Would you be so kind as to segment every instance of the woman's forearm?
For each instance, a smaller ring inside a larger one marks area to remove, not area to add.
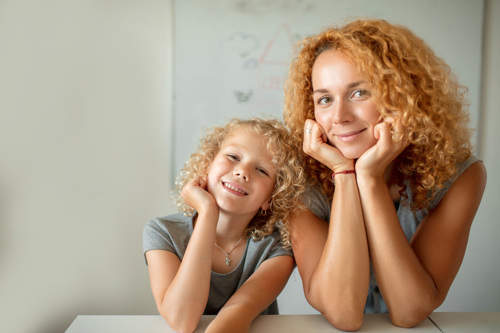
[[[412,326],[424,319],[436,308],[441,301],[434,281],[419,260],[405,236],[399,222],[396,211],[386,184],[383,179],[367,178],[360,177],[358,181],[372,263],[377,281],[392,318],[401,317],[403,321],[396,319],[403,326]]]
[[[309,297],[312,301],[323,314],[335,327],[346,330],[356,329],[361,325],[369,286],[369,255],[366,234],[355,174],[341,174],[336,177],[336,186],[331,211],[331,218],[328,233],[328,238],[317,266],[311,279],[309,290]]]

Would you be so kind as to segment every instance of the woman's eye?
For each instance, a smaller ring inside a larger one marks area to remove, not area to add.
[[[357,98],[369,96],[370,95],[369,91],[365,89],[360,89],[362,90],[357,90],[353,93],[353,97]]]
[[[330,97],[327,96],[319,98],[317,103],[320,104],[327,104],[332,102],[332,99]]]

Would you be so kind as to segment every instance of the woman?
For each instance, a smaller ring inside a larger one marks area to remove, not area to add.
[[[307,300],[335,327],[344,330],[356,330],[362,325],[363,313],[388,311],[393,324],[409,328],[420,323],[442,303],[459,269],[465,252],[470,228],[486,185],[486,172],[483,164],[472,153],[464,87],[460,86],[443,60],[436,56],[427,44],[406,28],[380,20],[358,20],[339,28],[332,28],[302,41],[298,54],[292,62],[285,90],[285,120],[295,138],[307,154],[306,171],[313,185],[304,200],[309,209],[293,214],[290,225],[291,242]]]

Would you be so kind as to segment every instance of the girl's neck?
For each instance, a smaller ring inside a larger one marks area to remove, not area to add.
[[[223,243],[233,243],[239,240],[244,234],[252,218],[237,216],[228,215],[223,212],[220,212],[216,232],[216,240],[218,244]]]

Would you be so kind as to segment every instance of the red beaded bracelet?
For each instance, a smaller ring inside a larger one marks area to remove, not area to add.
[[[337,172],[332,173],[331,179],[332,177],[332,182],[335,186],[335,178],[334,180],[335,175],[340,174],[348,174],[355,173],[355,170],[347,170],[343,171]]]

